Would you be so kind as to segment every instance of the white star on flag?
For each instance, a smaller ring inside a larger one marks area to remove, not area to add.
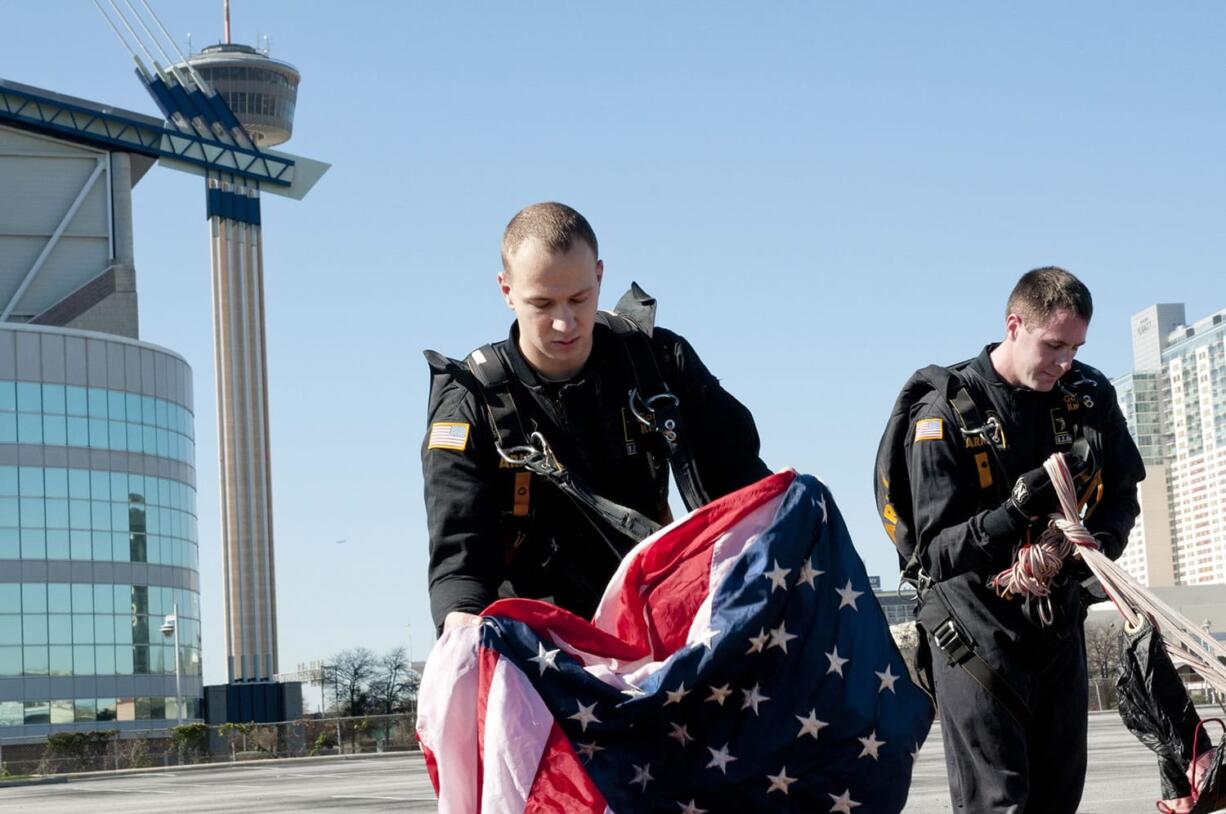
[[[684,747],[695,738],[688,733],[688,726],[675,723],[670,723],[672,730],[668,737],[675,739]]]
[[[705,768],[719,768],[722,773],[726,775],[726,768],[727,764],[738,759],[729,753],[727,745],[726,745],[717,750],[707,747],[712,756]]]
[[[789,785],[799,779],[790,777],[786,773],[786,766],[783,766],[778,775],[767,775],[770,785],[767,791],[768,794],[774,791],[780,791],[787,795]]]
[[[733,691],[728,683],[720,687],[710,687],[710,696],[705,700],[709,702],[713,701],[721,706]]]
[[[841,795],[837,796],[833,794],[828,795],[835,804],[831,809],[831,814],[852,814],[852,808],[860,806],[862,804],[851,799],[850,794],[849,788]]]
[[[680,703],[689,693],[690,691],[685,689],[684,683],[681,683],[675,691],[666,691],[667,700],[664,705],[665,706],[676,703]]]
[[[910,754],[913,761],[919,760],[918,759],[920,751],[920,747],[918,743],[915,748]]]
[[[814,580],[826,572],[816,568],[807,560],[802,565],[795,585],[799,587],[802,583],[815,590]]]
[[[881,685],[878,692],[882,692],[888,689],[896,694],[894,684],[901,677],[892,675],[891,667],[888,663],[885,672],[876,672],[875,674],[881,681]]]
[[[584,756],[586,760],[591,760],[594,756],[596,752],[604,750],[604,747],[599,746],[595,741],[587,743],[580,743],[578,746],[577,751]]]
[[[627,696],[631,699],[633,699],[645,696],[647,693],[638,687],[633,685],[630,685],[621,691],[622,694]]]
[[[632,764],[635,774],[629,783],[636,784],[640,784],[640,788],[644,791],[648,782],[655,779],[650,773],[650,764],[648,763],[641,767],[637,765]]]
[[[836,645],[831,652],[826,654],[830,665],[826,674],[832,673],[836,673],[843,678],[843,666],[849,662],[849,659],[839,657]]]
[[[801,729],[796,737],[799,738],[806,735],[810,735],[817,740],[820,729],[828,725],[827,722],[816,719],[815,708],[810,711],[807,719],[800,716],[794,716],[801,724]]]
[[[786,590],[787,587],[786,580],[792,569],[786,569],[781,567],[777,560],[774,560],[774,570],[764,572],[763,575],[771,581],[772,585],[771,593],[778,589],[782,589]]]
[[[819,499],[818,503],[822,511],[822,521],[823,525],[827,522],[828,514],[825,494],[822,494]]]
[[[678,800],[678,804],[681,809],[681,814],[707,814],[707,810],[698,808],[694,799],[691,799],[688,804],[682,803]]]
[[[708,626],[701,633],[695,634],[692,644],[700,644],[708,649],[711,649],[713,639],[723,631],[713,629]]]
[[[589,723],[601,723],[594,713],[597,702],[585,706],[581,702],[577,702],[578,707],[578,711],[567,719],[580,721],[582,731],[586,733],[586,728]]]
[[[769,697],[760,694],[760,685],[756,683],[751,690],[742,690],[745,698],[741,709],[752,708],[755,715],[759,714],[759,704],[769,700]]]
[[[836,593],[838,593],[841,599],[839,609],[849,606],[854,610],[858,612],[856,604],[856,599],[864,593],[857,591],[852,588],[852,584],[849,578],[844,589],[836,589]]]
[[[549,669],[559,670],[555,663],[556,658],[560,649],[546,650],[542,643],[538,642],[538,655],[527,659],[538,664],[541,676]]]
[[[858,738],[864,748],[858,757],[863,758],[867,756],[871,757],[875,760],[879,759],[879,750],[881,746],[885,745],[885,742],[877,740],[875,730],[866,738]]]
[[[787,651],[787,641],[798,637],[793,634],[789,634],[786,630],[785,624],[782,621],[779,627],[770,631],[770,640],[768,648],[779,647],[785,654]]]
[[[769,635],[765,629],[761,629],[760,634],[755,637],[750,637],[749,641],[751,643],[746,655],[750,655],[757,652],[763,652],[769,637]]]

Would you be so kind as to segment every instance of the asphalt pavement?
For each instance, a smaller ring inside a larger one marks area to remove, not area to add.
[[[138,774],[113,775],[95,779],[74,779],[55,785],[0,788],[0,811],[27,814],[76,814],[81,811],[138,814],[237,811],[276,812],[435,811],[434,795],[420,753],[401,753],[357,758],[266,761],[199,769],[174,769]],[[1153,811],[1159,790],[1155,757],[1123,727],[1115,712],[1090,715],[1090,765],[1081,814],[1145,814]],[[938,724],[916,762],[907,814],[937,814],[950,811]]]

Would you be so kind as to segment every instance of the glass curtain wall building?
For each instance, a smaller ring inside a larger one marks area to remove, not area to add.
[[[177,718],[198,719],[201,693],[200,614],[191,370],[181,357],[157,346],[112,335],[61,328],[0,324],[0,738],[39,737],[58,731],[103,729],[157,729],[174,725]],[[177,603],[183,699],[176,698],[174,641],[160,633],[163,619]]]

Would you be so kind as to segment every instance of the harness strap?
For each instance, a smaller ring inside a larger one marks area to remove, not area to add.
[[[557,460],[547,442],[539,432],[528,435],[523,425],[511,391],[511,375],[506,361],[493,345],[485,345],[469,355],[465,362],[467,367],[479,384],[478,394],[485,406],[496,434],[496,450],[502,459],[513,466],[521,466],[551,482],[583,508],[593,513],[618,532],[638,541],[659,530],[662,526],[641,513],[595,494],[581,479]],[[620,560],[623,552],[602,533],[602,537]]]
[[[528,445],[528,435],[522,424],[510,390],[510,371],[500,353],[491,345],[487,344],[472,352],[465,360],[466,366],[480,385],[480,395],[490,417],[496,436],[496,446],[502,449]]]
[[[976,454],[976,463],[979,470],[979,484],[982,489],[992,489],[1003,500],[1011,486],[1009,475],[1001,459],[1000,450],[1007,447],[1007,440],[1001,420],[992,412],[985,419],[968,389],[956,372],[950,371],[950,384],[957,383],[957,389],[947,397],[959,423],[959,428],[964,438],[979,437],[986,441],[987,452]],[[1000,478],[991,478],[991,467],[984,464],[990,461],[995,466]]]
[[[621,505],[595,494],[569,470],[564,469],[551,479],[561,490],[573,499],[590,508],[621,533],[636,540],[642,540],[659,530],[663,526],[633,509]]]
[[[689,445],[685,440],[684,425],[680,409],[680,401],[668,388],[661,373],[654,349],[647,334],[635,321],[617,313],[600,312],[596,320],[608,327],[623,340],[622,345],[634,376],[636,387],[630,394],[630,409],[641,423],[659,434],[665,442],[667,456],[684,503],[689,510],[694,510],[710,502],[711,498],[703,485]]]
[[[925,591],[916,610],[916,622],[931,636],[933,645],[945,655],[951,665],[961,667],[1019,723],[1025,725],[1031,716],[1028,706],[1006,679],[975,652],[975,641],[958,621],[938,585],[933,584]]]

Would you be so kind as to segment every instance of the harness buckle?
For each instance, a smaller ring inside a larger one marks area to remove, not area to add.
[[[959,630],[952,617],[950,617],[940,624],[932,634],[934,642],[941,651],[945,654],[952,664],[960,663],[972,654],[970,646]]]

